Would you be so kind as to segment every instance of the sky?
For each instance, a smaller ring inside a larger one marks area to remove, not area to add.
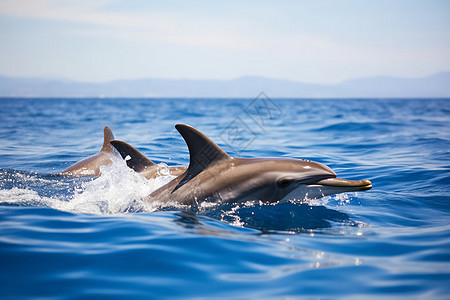
[[[428,0],[338,0],[271,0],[223,1],[208,0],[174,1],[132,0],[0,0],[0,75],[18,77],[60,78],[90,82],[103,82],[120,79],[157,78],[182,79],[230,79],[246,76],[259,76],[315,83],[335,83],[354,78],[377,76],[388,76],[414,78],[450,70],[450,1]]]

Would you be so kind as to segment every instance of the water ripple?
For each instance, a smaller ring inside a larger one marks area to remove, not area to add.
[[[152,298],[264,299],[295,298],[419,298],[446,299],[450,294],[450,226],[449,154],[450,144],[450,100],[414,100],[380,99],[326,100],[273,99],[282,113],[266,121],[262,126],[244,111],[252,99],[2,99],[0,114],[0,136],[3,146],[0,153],[0,290],[4,298]],[[248,157],[286,157],[305,158],[328,164],[343,178],[370,179],[374,187],[371,191],[328,197],[313,201],[295,201],[273,205],[257,202],[199,207],[146,205],[141,198],[172,178],[147,181],[119,163],[107,168],[101,177],[71,178],[51,176],[76,161],[96,153],[101,147],[103,126],[110,125],[116,137],[131,143],[157,163],[188,165],[189,155],[185,143],[172,126],[176,123],[188,123],[203,131],[231,153],[236,148],[220,139],[223,132],[238,117],[256,135],[253,141],[233,155]]]

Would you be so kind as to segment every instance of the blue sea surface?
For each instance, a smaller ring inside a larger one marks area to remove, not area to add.
[[[0,299],[77,299],[84,298],[127,299],[298,299],[356,299],[367,298],[450,299],[450,99],[271,99],[262,93],[257,99],[0,99]],[[185,143],[173,126],[178,123],[189,124],[203,132],[234,157],[277,157],[304,158],[326,164],[334,170],[340,178],[372,181],[373,188],[369,191],[336,195],[313,200],[295,199],[289,202],[272,204],[256,201],[247,203],[193,207],[157,207],[141,199],[169,180],[171,176],[161,176],[154,180],[147,180],[130,169],[122,162],[102,168],[102,176],[76,178],[52,176],[74,163],[98,152],[103,142],[103,126],[109,126],[117,139],[128,142],[160,165],[189,165],[189,154]]]

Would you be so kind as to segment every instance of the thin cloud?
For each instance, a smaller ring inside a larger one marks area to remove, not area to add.
[[[239,33],[237,26],[230,26],[230,20],[214,20],[210,18],[197,18],[192,20],[176,13],[169,15],[161,13],[146,12],[145,14],[133,13],[118,13],[101,11],[113,1],[65,1],[39,0],[7,0],[0,3],[0,14],[21,18],[30,18],[66,22],[72,22],[93,25],[89,30],[75,30],[71,32],[79,35],[94,36],[137,41],[167,43],[192,47],[224,47],[232,50],[249,49],[248,37]]]
[[[85,56],[96,57],[97,53],[103,53],[98,61],[108,61],[108,67],[125,60],[124,53],[139,53],[140,57],[129,58],[129,74],[148,74],[142,63],[130,65],[136,61],[148,61],[147,69],[152,69],[155,74],[162,74],[166,76],[227,77],[238,75],[261,75],[304,80],[336,82],[349,77],[386,74],[402,76],[406,75],[417,76],[450,68],[450,61],[447,44],[434,42],[438,39],[432,37],[424,48],[409,28],[396,27],[396,35],[390,35],[383,26],[371,27],[376,20],[367,21],[365,30],[358,30],[357,25],[332,28],[340,19],[333,19],[333,15],[327,14],[313,18],[304,13],[307,3],[289,4],[304,15],[299,21],[296,14],[272,3],[264,2],[259,14],[249,5],[241,5],[237,14],[224,4],[220,7],[228,10],[221,14],[218,9],[211,6],[199,8],[197,2],[188,10],[174,10],[149,5],[136,9],[117,9],[116,3],[127,8],[128,2],[105,0],[98,1],[52,0],[2,0],[0,4],[0,15],[21,20],[22,29],[30,24],[28,20],[39,20],[64,23],[64,30],[52,25],[52,32],[56,37],[51,42],[58,43],[57,37],[72,37],[83,47],[83,51],[73,55],[82,61]],[[65,64],[64,73],[70,72],[70,62],[65,62],[66,52],[45,48],[47,43],[40,43],[39,49],[45,58],[48,52],[54,53]],[[18,63],[22,61],[24,70],[33,68],[37,63],[25,60],[17,51],[9,53]],[[44,67],[56,70],[62,66],[51,61]],[[95,72],[107,74],[103,65],[97,64]],[[80,73],[78,65],[72,67],[72,71]],[[124,50],[120,52],[109,51],[115,47]],[[159,59],[150,61],[151,54]],[[73,43],[70,38],[62,42]],[[394,25],[398,20],[390,18]],[[443,32],[434,32],[438,37]],[[90,47],[93,41],[96,48]]]

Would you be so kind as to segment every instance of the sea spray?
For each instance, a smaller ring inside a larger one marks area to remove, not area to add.
[[[100,214],[110,214],[131,212],[144,211],[148,212],[155,211],[159,206],[147,204],[142,200],[156,189],[170,181],[176,177],[169,175],[161,175],[154,179],[147,180],[144,176],[127,167],[125,161],[114,162],[109,166],[103,166],[100,168],[101,176],[91,181],[82,184],[75,192],[72,198],[66,205],[66,209],[73,212],[78,212]],[[157,168],[166,168],[167,166],[162,165]]]
[[[168,166],[162,163],[157,166],[159,177],[147,180],[144,176],[127,167],[125,161],[117,161],[108,166],[100,166],[101,173],[100,177],[81,178],[52,177],[48,179],[35,174],[27,174],[4,172],[3,177],[12,183],[12,188],[3,185],[0,191],[0,204],[50,207],[58,210],[76,213],[99,214],[111,214],[135,212],[152,212],[157,210],[161,207],[161,203],[146,203],[143,199],[153,191],[175,178],[167,173]],[[44,193],[48,190],[54,193]]]

